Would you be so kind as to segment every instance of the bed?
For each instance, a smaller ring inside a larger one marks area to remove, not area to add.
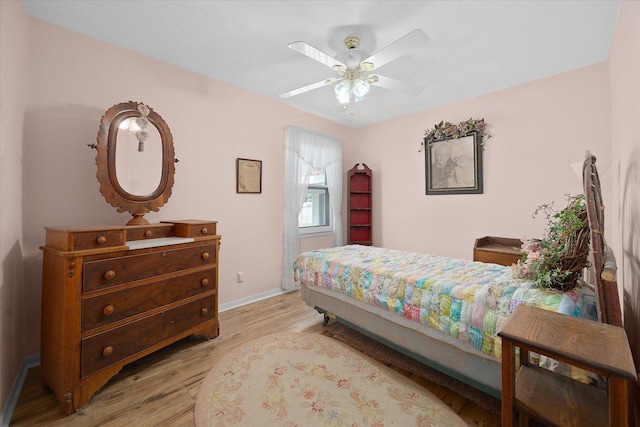
[[[513,278],[509,267],[492,264],[434,256],[412,252],[357,245],[340,246],[302,253],[294,263],[294,277],[300,283],[302,300],[325,315],[325,321],[333,318],[435,369],[499,398],[501,387],[501,340],[496,334],[518,304],[528,304],[573,316],[590,317],[588,306],[590,287],[586,286],[563,292],[541,290],[527,282]],[[615,262],[603,238],[604,211],[595,157],[587,153],[583,168],[583,179],[591,242],[592,287],[596,320],[621,326],[621,317],[615,280]]]

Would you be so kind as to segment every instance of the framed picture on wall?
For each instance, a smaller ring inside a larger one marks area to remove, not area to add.
[[[425,154],[426,195],[444,194],[483,194],[482,159],[482,136],[477,132],[473,132],[463,137],[433,141],[426,146]]]
[[[236,193],[261,193],[262,187],[262,161],[242,158],[237,158],[236,171]]]

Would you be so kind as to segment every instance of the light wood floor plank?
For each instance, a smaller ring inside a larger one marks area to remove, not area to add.
[[[302,302],[298,292],[292,292],[220,313],[220,336],[212,341],[204,338],[189,337],[127,366],[93,397],[91,401],[76,413],[64,418],[59,413],[56,400],[50,392],[41,387],[39,366],[29,370],[10,425],[15,427],[39,425],[47,426],[110,427],[172,426],[189,427],[194,426],[193,409],[200,384],[213,364],[226,354],[256,338],[274,333],[291,332],[305,332],[329,335],[322,325],[322,316]],[[417,382],[446,403],[460,415],[469,426],[482,426],[493,427],[501,425],[499,416],[483,409],[474,403],[442,387],[400,369],[393,369]]]

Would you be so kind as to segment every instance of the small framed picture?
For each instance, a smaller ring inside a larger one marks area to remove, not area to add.
[[[482,175],[482,137],[477,131],[462,137],[433,141],[428,144],[425,150],[425,163],[426,195],[445,194],[483,194]]]
[[[261,193],[262,187],[262,161],[242,158],[237,158],[236,171],[236,193]]]

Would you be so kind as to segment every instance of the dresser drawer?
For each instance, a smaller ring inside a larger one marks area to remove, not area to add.
[[[74,251],[121,246],[125,246],[125,232],[123,227],[114,227],[75,229],[70,230],[63,228],[51,227],[47,228],[46,241],[46,245],[64,251]]]
[[[85,332],[142,313],[203,293],[212,291],[216,289],[216,268],[197,272],[174,278],[134,287],[119,291],[83,299],[82,308],[82,331]]]
[[[131,241],[151,239],[167,237],[172,237],[175,233],[172,224],[147,224],[149,225],[132,226],[128,226],[126,230],[126,235],[127,241]]]
[[[181,237],[192,237],[211,236],[216,235],[216,231],[217,221],[186,220],[185,220],[183,221],[171,221],[175,229],[175,235]]]
[[[89,292],[104,289],[122,284],[197,267],[216,264],[216,242],[206,244],[173,249],[168,249],[136,255],[130,255],[116,258],[87,261],[84,265],[84,271],[83,292]]]
[[[117,363],[127,358],[143,351],[207,321],[215,319],[216,295],[211,295],[190,303],[181,305],[172,309],[81,340],[81,377],[85,377],[101,369]]]

